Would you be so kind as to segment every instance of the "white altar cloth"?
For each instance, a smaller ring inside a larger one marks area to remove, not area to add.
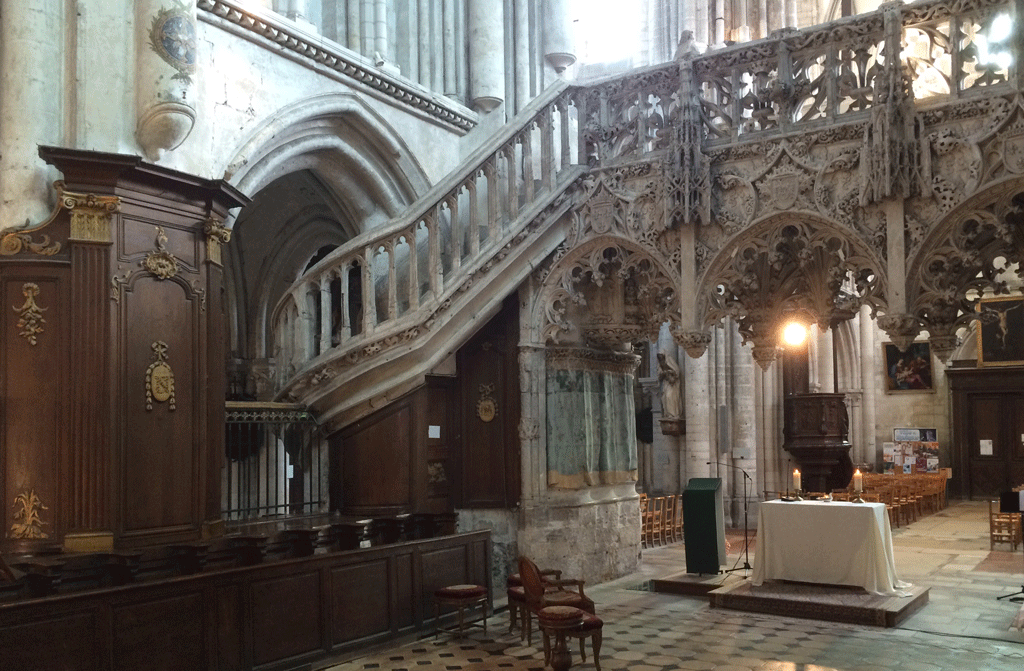
[[[899,580],[896,573],[890,525],[885,505],[881,503],[825,502],[815,501],[768,501],[760,505],[755,559],[753,567],[752,584],[756,586],[773,579],[840,585],[859,586],[874,594],[905,597],[910,595],[910,584]]]

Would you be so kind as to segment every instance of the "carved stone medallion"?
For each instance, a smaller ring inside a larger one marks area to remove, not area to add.
[[[1024,173],[1024,133],[1007,137],[1004,141],[1003,150],[1003,158],[1006,169],[1010,172],[1016,174],[1020,174]]]

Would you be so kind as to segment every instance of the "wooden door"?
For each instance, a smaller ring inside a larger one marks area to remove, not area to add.
[[[990,498],[1024,483],[1024,371],[1005,368],[979,368],[947,371],[953,394],[953,440],[954,492],[972,499]]]

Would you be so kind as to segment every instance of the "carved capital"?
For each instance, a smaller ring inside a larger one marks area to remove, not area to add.
[[[212,262],[221,265],[222,263],[222,246],[227,244],[230,240],[231,232],[223,223],[211,217],[207,219],[204,225],[204,232],[206,236],[207,246],[207,259]]]
[[[921,331],[920,321],[912,314],[894,314],[892,315],[882,315],[877,318],[877,324],[886,333],[901,352],[907,349]]]
[[[700,358],[705,352],[711,341],[711,332],[694,330],[690,331],[684,331],[674,326],[670,329],[675,342],[692,358]]]
[[[58,191],[61,205],[70,212],[70,239],[76,241],[109,243],[113,241],[111,229],[113,214],[120,210],[120,198],[116,196],[98,196],[94,194],[83,194],[66,191],[61,181],[55,184]]]
[[[149,253],[141,263],[143,268],[160,279],[165,280],[177,276],[179,269],[179,260],[166,249],[167,238],[162,227],[157,225],[155,249]]]
[[[752,349],[752,356],[763,371],[767,371],[770,366],[778,357],[779,348],[775,343],[755,345]]]

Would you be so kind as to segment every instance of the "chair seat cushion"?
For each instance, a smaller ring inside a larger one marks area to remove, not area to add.
[[[525,602],[525,589],[521,586],[512,586],[507,589],[507,597],[510,601]]]
[[[545,607],[537,611],[538,619],[542,622],[549,622],[554,623],[567,622],[581,619],[585,613],[579,609],[574,607],[561,605],[554,605]]]
[[[593,611],[593,603],[589,598],[581,596],[578,593],[565,591],[554,591],[545,593],[544,598],[545,603],[554,606],[569,606],[581,609],[587,611]]]
[[[486,596],[486,589],[482,586],[464,584],[444,587],[435,591],[435,597],[447,599],[477,599]]]
[[[584,612],[582,621],[579,627],[580,631],[594,631],[603,628],[603,622],[600,617]]]
[[[520,575],[517,573],[511,574],[507,577],[506,584],[507,587],[522,586],[522,581]]]

